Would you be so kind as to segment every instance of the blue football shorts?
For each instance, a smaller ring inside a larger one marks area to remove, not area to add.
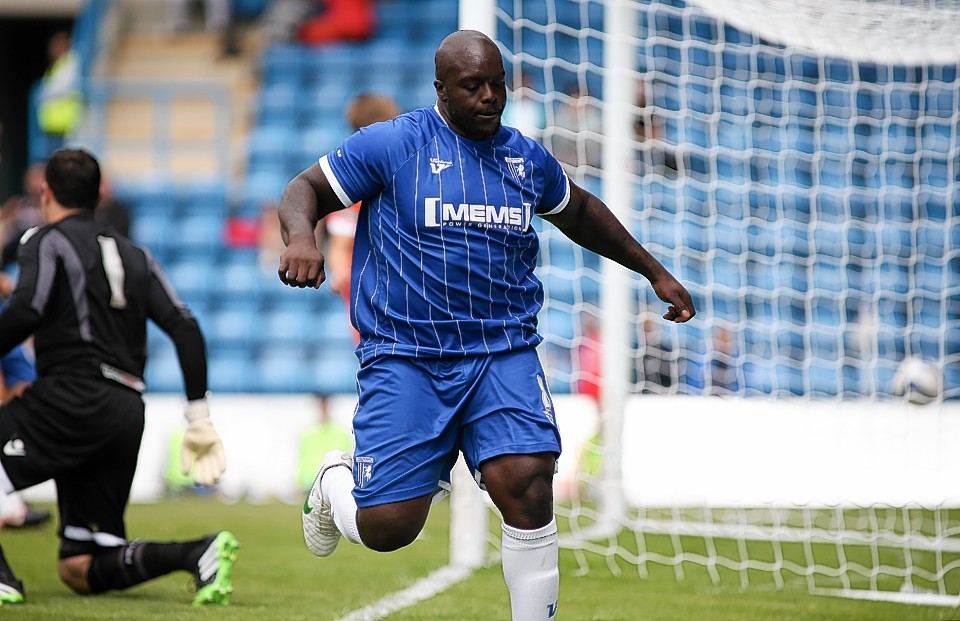
[[[499,354],[447,359],[419,359],[396,356],[379,357],[362,366],[358,373],[359,401],[354,420],[355,449],[354,458],[355,497],[359,508],[407,500],[449,489],[450,472],[461,452],[479,484],[479,465],[491,458],[506,454],[561,453],[561,443],[552,400],[535,347]]]

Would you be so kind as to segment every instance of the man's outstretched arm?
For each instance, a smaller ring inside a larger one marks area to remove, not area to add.
[[[605,204],[598,198],[570,181],[571,195],[567,206],[561,213],[544,217],[559,228],[566,236],[579,245],[618,263],[629,269],[642,275],[649,280],[659,298],[669,305],[667,312],[663,315],[664,319],[680,323],[685,322],[692,318],[696,313],[690,294],[676,278],[632,236]]]

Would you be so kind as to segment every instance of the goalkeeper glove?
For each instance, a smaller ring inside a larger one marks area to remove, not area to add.
[[[184,435],[181,453],[181,471],[187,476],[193,470],[194,481],[201,485],[214,485],[225,471],[225,457],[221,441],[210,420],[207,398],[188,401],[185,412],[188,425]]]

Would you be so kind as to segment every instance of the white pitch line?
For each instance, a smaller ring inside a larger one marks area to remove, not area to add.
[[[375,621],[383,618],[392,613],[433,597],[470,576],[473,570],[460,566],[447,566],[433,572],[407,588],[386,597],[371,605],[349,613],[336,621]]]

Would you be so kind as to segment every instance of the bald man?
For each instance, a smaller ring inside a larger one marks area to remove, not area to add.
[[[281,282],[293,287],[319,287],[325,279],[324,262],[312,232],[319,219],[361,200],[353,263],[351,321],[360,334],[358,383],[359,403],[354,421],[355,453],[328,452],[303,507],[303,529],[308,548],[319,557],[331,554],[342,536],[376,551],[391,551],[412,543],[425,524],[432,498],[449,487],[449,472],[460,453],[502,514],[502,562],[514,621],[548,620],[556,615],[559,587],[557,528],[553,513],[553,477],[561,446],[551,395],[535,347],[541,342],[536,319],[544,298],[535,272],[539,242],[531,220],[537,215],[556,225],[573,241],[645,276],[667,308],[662,318],[682,324],[696,312],[688,291],[630,235],[602,201],[569,180],[557,160],[536,142],[500,123],[506,102],[505,72],[499,47],[481,32],[459,30],[443,39],[435,55],[437,104],[360,130],[291,181],[284,192],[279,210],[285,248],[278,265]]]

